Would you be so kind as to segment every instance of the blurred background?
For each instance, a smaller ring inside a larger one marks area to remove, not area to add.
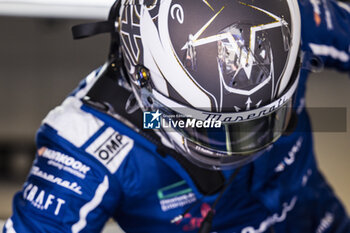
[[[35,152],[34,141],[37,128],[50,109],[60,104],[63,100],[90,71],[103,64],[106,58],[109,47],[109,35],[101,35],[83,40],[73,41],[70,28],[74,25],[96,19],[100,20],[106,18],[108,13],[108,7],[114,2],[109,0],[101,1],[98,10],[93,13],[88,13],[91,8],[97,9],[94,5],[87,6],[84,13],[78,14],[74,11],[70,12],[61,7],[42,9],[41,14],[38,13],[39,8],[20,8],[13,6],[15,1],[0,1],[0,126],[0,230],[2,221],[11,215],[11,202],[13,194],[20,189],[30,168]],[[347,125],[342,132],[315,132],[315,147],[319,165],[332,186],[350,212],[350,113],[350,80],[348,74],[342,74],[332,70],[325,71],[311,75],[308,84],[308,91],[306,101],[307,107],[338,107],[345,108],[347,112]],[[105,232],[112,231],[117,227],[113,224],[108,226]],[[85,0],[85,4],[90,2]]]

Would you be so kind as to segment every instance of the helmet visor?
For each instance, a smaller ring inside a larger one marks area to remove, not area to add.
[[[166,131],[170,131],[174,130],[179,133],[190,142],[202,148],[201,150],[208,149],[208,156],[218,157],[223,156],[251,154],[266,147],[280,137],[287,125],[292,111],[291,104],[291,100],[285,103],[285,104],[275,111],[262,117],[246,121],[230,123],[226,123],[219,121],[203,121],[190,117],[182,115],[177,112],[171,111],[166,108],[160,108],[159,110],[162,114],[162,128]]]

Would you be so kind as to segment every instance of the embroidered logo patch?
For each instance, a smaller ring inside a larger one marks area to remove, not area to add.
[[[113,129],[114,128],[108,127],[86,150],[86,152],[92,155],[104,165],[111,173],[115,173],[124,159],[133,147],[134,141],[130,138],[126,136],[121,134]]]
[[[196,201],[196,197],[191,188],[187,185],[186,181],[181,181],[162,188],[158,190],[157,194],[160,201],[161,208],[163,212],[173,209],[185,206],[186,205],[192,203]]]

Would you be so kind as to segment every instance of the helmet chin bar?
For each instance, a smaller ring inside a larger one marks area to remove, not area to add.
[[[194,143],[189,140],[184,140],[185,144],[186,150],[185,156],[192,162],[197,165],[204,168],[215,170],[220,170],[233,169],[242,166],[251,162],[257,158],[265,152],[269,147],[267,146],[256,152],[250,154],[242,155],[237,155],[225,156],[213,157],[208,155],[217,154],[219,153],[210,150]],[[196,149],[189,149],[194,147]]]

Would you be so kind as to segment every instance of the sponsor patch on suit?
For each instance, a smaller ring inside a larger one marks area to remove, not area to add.
[[[121,134],[113,129],[114,128],[108,127],[86,150],[86,152],[92,155],[106,167],[111,173],[115,173],[124,159],[133,147],[134,141],[130,138],[126,136]]]

